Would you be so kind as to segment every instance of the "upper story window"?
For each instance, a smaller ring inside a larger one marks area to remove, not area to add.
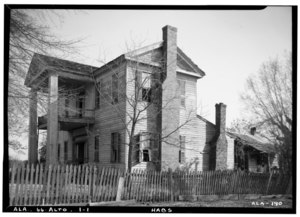
[[[112,104],[117,104],[119,101],[119,95],[118,97],[119,90],[119,77],[118,73],[116,73],[112,75]]]
[[[152,98],[151,83],[151,74],[137,70],[136,73],[136,80],[135,89],[136,99],[140,101],[151,102]]]
[[[185,97],[186,93],[185,89],[186,87],[186,81],[184,80],[176,80],[178,81],[179,91],[180,103],[181,107],[184,107],[185,109],[186,103]]]

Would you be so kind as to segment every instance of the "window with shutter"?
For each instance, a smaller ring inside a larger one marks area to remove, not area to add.
[[[180,134],[179,139],[180,143],[179,154],[179,163],[185,163],[185,136],[181,136]]]
[[[147,162],[151,161],[150,159],[151,154],[151,150],[150,145],[151,137],[149,133],[142,133],[141,139],[142,143],[142,153],[141,151],[142,156],[142,160],[143,162]]]

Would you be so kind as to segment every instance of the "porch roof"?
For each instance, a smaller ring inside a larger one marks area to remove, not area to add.
[[[269,143],[266,142],[256,136],[251,135],[234,133],[230,132],[226,132],[227,135],[232,138],[240,140],[243,144],[250,146],[262,152],[269,153],[275,153],[275,148],[273,144]]]

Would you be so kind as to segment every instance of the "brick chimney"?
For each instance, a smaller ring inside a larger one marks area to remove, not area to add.
[[[164,72],[165,76],[163,77],[170,76],[171,76],[173,80],[174,76],[176,79],[177,56],[177,28],[168,25],[162,28],[163,34],[163,46],[164,64],[165,68]]]
[[[222,103],[220,103],[215,105],[216,107],[216,138],[217,136],[216,143],[216,161],[215,170],[223,170],[227,169],[227,149],[226,130],[225,132],[226,126],[226,105]]]
[[[174,169],[178,167],[178,160],[174,160],[174,156],[178,156],[178,150],[171,144],[177,144],[179,139],[179,133],[176,129],[179,125],[179,111],[180,107],[179,100],[180,99],[176,100],[177,78],[176,72],[177,64],[177,28],[168,25],[162,28],[163,36],[163,58],[162,85],[162,124],[161,122],[162,130],[162,137],[169,135],[166,142],[162,142],[161,147],[161,153],[162,167],[166,166],[170,168]]]

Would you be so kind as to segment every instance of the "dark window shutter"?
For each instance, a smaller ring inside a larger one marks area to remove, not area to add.
[[[132,149],[132,156],[131,156],[132,158],[131,163],[132,167],[136,165],[140,162],[140,134],[136,135],[135,135],[133,140]]]
[[[111,162],[115,162],[114,153],[114,133],[111,133]]]
[[[94,158],[94,162],[99,162],[99,136],[96,136],[95,139],[94,143],[95,142],[94,146],[95,144],[94,150],[95,148],[94,152],[95,150],[94,155],[95,153]]]
[[[117,159],[118,163],[121,163],[121,134],[119,133],[117,133],[117,138],[118,136],[117,140],[118,144],[117,145]]]
[[[57,149],[58,147],[58,163],[60,160],[60,145],[59,143]]]
[[[135,88],[137,100],[141,100],[142,98],[142,72],[137,70],[136,71],[136,77]]]

